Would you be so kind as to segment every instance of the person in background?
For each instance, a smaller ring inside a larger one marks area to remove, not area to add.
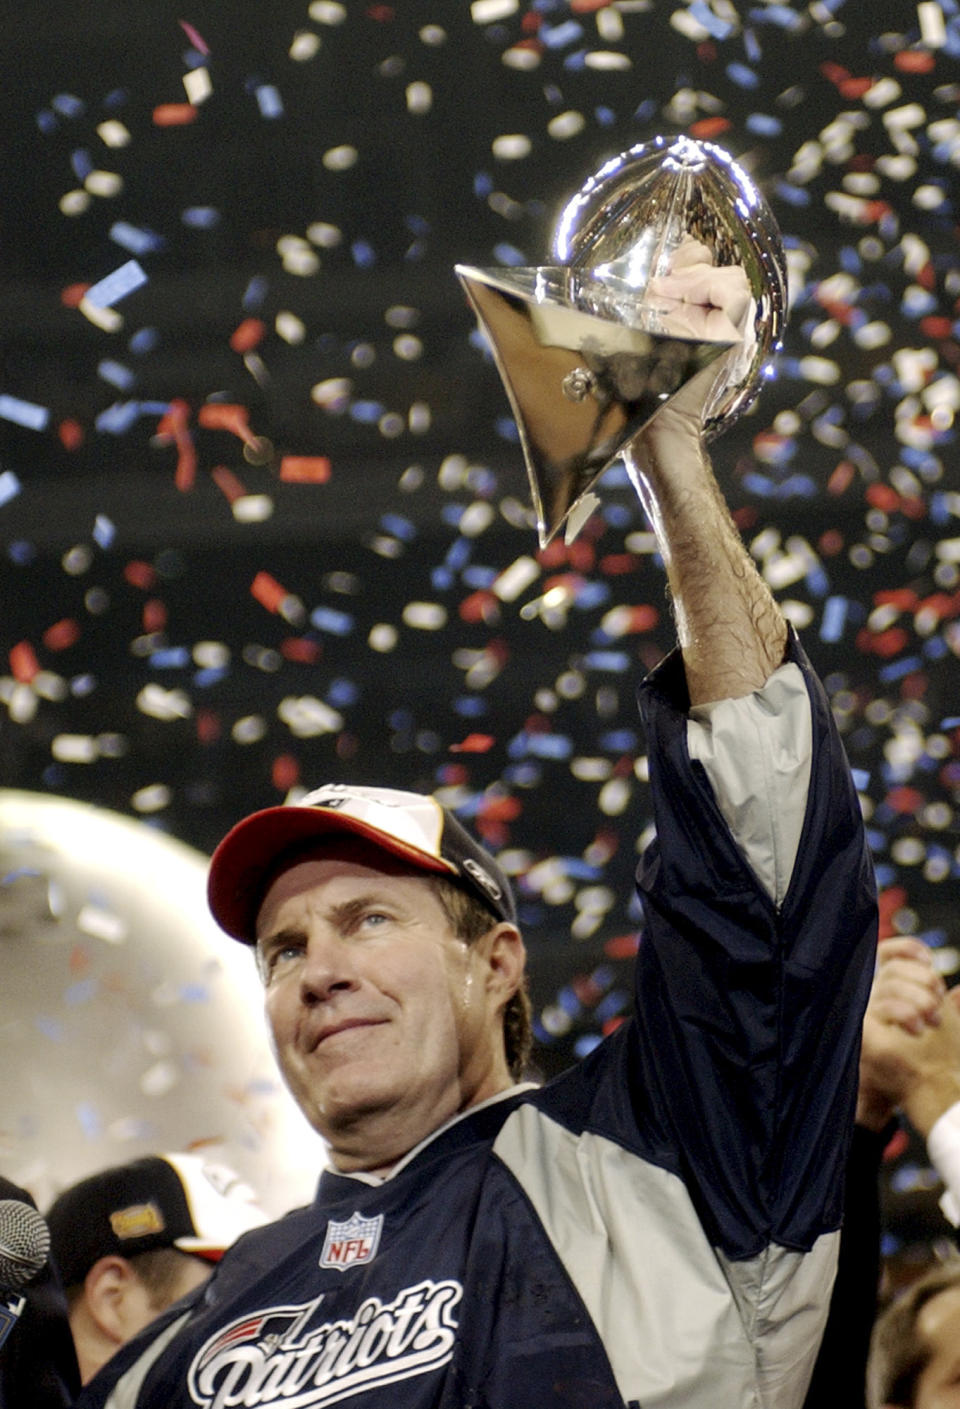
[[[86,1384],[117,1350],[161,1312],[207,1280],[215,1264],[240,1235],[269,1221],[253,1201],[251,1192],[232,1171],[188,1152],[147,1156],[97,1172],[63,1190],[45,1214],[51,1237],[51,1258],[66,1291],[68,1314],[82,1383]]]
[[[20,1290],[24,1303],[20,1314],[12,1325],[6,1327],[0,1348],[0,1409],[68,1409],[80,1389],[80,1374],[67,1319],[66,1301],[59,1277],[48,1259],[38,1275]],[[0,1200],[23,1203],[35,1211],[36,1201],[29,1192],[0,1175]],[[0,1286],[0,1297],[5,1297],[8,1289]]]
[[[867,1374],[867,1409],[960,1409],[960,1256],[953,1257],[922,1275],[882,1312],[874,1328]]]

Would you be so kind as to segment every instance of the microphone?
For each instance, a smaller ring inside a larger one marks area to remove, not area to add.
[[[21,1200],[4,1198],[0,1203],[0,1347],[1,1349],[24,1309],[27,1299],[19,1292],[31,1283],[47,1264],[50,1247],[50,1233],[46,1222],[36,1209]]]
[[[47,1224],[38,1211],[23,1201],[14,1199],[1,1199],[0,1204],[0,1292],[15,1292],[26,1286],[42,1271],[48,1259],[50,1248],[50,1233]]]

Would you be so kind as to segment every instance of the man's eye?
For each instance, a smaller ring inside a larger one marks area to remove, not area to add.
[[[288,943],[274,948],[264,953],[261,959],[261,972],[264,978],[270,978],[285,967],[297,961],[303,953],[303,946],[297,943]]]

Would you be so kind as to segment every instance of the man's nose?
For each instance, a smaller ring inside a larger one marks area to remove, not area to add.
[[[337,992],[349,991],[359,986],[351,946],[327,927],[317,925],[309,935],[300,975],[300,1000],[308,1005],[327,1001]]]

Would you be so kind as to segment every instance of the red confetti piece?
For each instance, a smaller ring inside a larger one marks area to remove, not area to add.
[[[21,683],[30,683],[38,674],[40,667],[33,647],[28,641],[21,641],[12,647],[9,653],[9,658],[11,673],[16,680]]]
[[[225,430],[245,441],[254,439],[249,426],[249,411],[246,406],[234,403],[207,403],[199,409],[197,416],[198,424],[206,429]]]
[[[168,614],[166,606],[160,599],[150,597],[144,605],[142,615],[143,628],[146,633],[154,633],[163,631],[166,627],[168,622]]]
[[[246,494],[246,488],[236,474],[224,465],[214,467],[211,471],[211,477],[229,502],[232,503]]]
[[[849,487],[856,473],[855,467],[849,460],[843,460],[838,463],[827,482],[827,492],[833,495],[840,495]]]
[[[156,435],[163,439],[176,438],[188,425],[191,413],[189,405],[183,398],[175,398],[169,402],[166,410],[158,421]]]
[[[273,785],[277,790],[285,792],[297,784],[300,777],[300,768],[298,760],[290,754],[284,754],[276,757],[273,761],[271,772]]]
[[[879,925],[878,938],[882,939],[890,937],[896,932],[893,925],[893,916],[906,905],[907,896],[904,887],[896,886],[879,891],[877,899],[879,918]]]
[[[266,333],[266,325],[262,320],[251,317],[243,320],[234,331],[229,340],[229,345],[233,351],[242,354],[253,350],[263,339]]]
[[[210,50],[206,42],[193,25],[186,21],[180,19],[179,24],[190,41],[198,51],[202,53],[206,56],[209,56]]]
[[[600,571],[605,575],[613,576],[622,575],[636,570],[637,562],[635,555],[628,553],[610,554],[601,558],[598,565]]]
[[[331,478],[331,463],[328,457],[320,456],[285,456],[281,458],[278,474],[281,480],[287,482],[314,483],[325,483]]]
[[[507,796],[486,796],[481,804],[477,814],[478,822],[509,822],[514,820],[522,813],[522,805],[519,799]]]
[[[925,74],[931,72],[935,66],[935,57],[933,53],[923,50],[904,50],[897,53],[894,57],[894,66],[902,72],[917,74]]]
[[[481,589],[472,593],[461,602],[457,612],[463,621],[478,623],[483,622],[489,624],[499,618],[499,603],[494,594],[487,590]]]
[[[81,976],[87,972],[91,965],[91,957],[89,949],[84,945],[78,944],[73,946],[68,961],[68,967],[72,976],[76,977]]]
[[[58,436],[65,449],[69,452],[76,450],[85,442],[85,431],[82,425],[71,417],[61,422],[58,427]]]
[[[322,657],[322,644],[307,637],[291,637],[284,640],[280,646],[280,651],[283,657],[292,662],[308,664],[314,664]]]
[[[912,815],[921,807],[924,801],[923,795],[914,788],[902,786],[891,790],[885,800],[887,805],[899,814]]]
[[[125,565],[123,574],[126,581],[132,586],[145,590],[150,590],[155,586],[157,578],[155,569],[147,562],[140,560],[131,560]]]
[[[631,932],[626,934],[611,937],[604,944],[604,954],[611,959],[629,959],[635,956],[639,947],[640,937],[638,933]]]
[[[895,627],[882,632],[874,632],[864,629],[857,633],[856,643],[857,649],[862,652],[875,654],[883,658],[888,659],[900,654],[908,644],[908,634],[903,628]]]
[[[282,605],[290,595],[284,587],[270,574],[264,571],[260,571],[256,574],[250,589],[253,596],[261,605],[271,612],[278,612]]]
[[[197,454],[190,435],[179,435],[176,440],[178,455],[174,479],[175,488],[181,492],[188,492],[195,484],[197,465]]]
[[[689,130],[689,136],[698,139],[709,140],[732,128],[732,122],[724,117],[717,116],[702,119],[692,124]]]
[[[90,282],[70,284],[61,291],[61,302],[65,307],[76,308],[82,301],[91,286]]]
[[[214,711],[207,709],[198,709],[195,718],[195,727],[197,738],[201,744],[211,744],[217,741],[221,736],[222,730],[220,718]]]
[[[901,1128],[894,1133],[883,1151],[882,1160],[886,1163],[897,1159],[906,1152],[909,1146],[909,1137],[906,1131]]]
[[[625,1020],[624,1015],[617,1015],[604,1021],[601,1031],[604,1037],[608,1036],[617,1030]]]
[[[80,636],[80,629],[75,620],[65,618],[53,624],[43,633],[42,642],[46,648],[55,651],[65,649],[74,644]]]
[[[570,0],[570,9],[572,13],[592,13],[610,7],[612,0]]]
[[[470,733],[458,744],[451,744],[449,751],[453,753],[485,753],[495,744],[495,737],[491,735],[478,733]]]
[[[870,78],[850,78],[840,82],[837,86],[839,92],[845,99],[854,101],[864,97],[874,85],[874,80]]]
[[[823,557],[833,557],[842,552],[845,545],[844,535],[838,529],[829,529],[824,532],[818,541],[818,550]]]
[[[154,125],[161,127],[168,127],[188,125],[195,121],[198,115],[198,110],[194,105],[187,103],[170,103],[158,105],[154,108],[152,118]]]
[[[874,604],[878,606],[885,605],[895,606],[899,611],[914,612],[918,605],[918,596],[914,590],[906,588],[896,588],[894,589],[886,589],[876,592],[873,597]]]

